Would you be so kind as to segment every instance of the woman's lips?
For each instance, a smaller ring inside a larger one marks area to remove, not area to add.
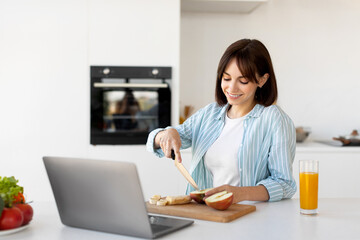
[[[240,97],[241,96],[243,95],[241,94],[232,94],[228,92],[227,91],[227,95],[232,99],[236,99]]]

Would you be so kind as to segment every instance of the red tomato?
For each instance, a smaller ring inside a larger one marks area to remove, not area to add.
[[[17,196],[14,197],[14,199],[13,204],[20,203],[25,203],[25,198],[24,196],[20,191]]]
[[[16,228],[21,226],[23,222],[24,217],[20,210],[21,209],[16,208],[12,207],[14,208],[4,208],[2,214],[0,218],[0,230],[3,230]]]
[[[22,225],[26,225],[27,224],[32,220],[33,214],[33,208],[28,204],[16,204],[12,207],[17,208],[22,212],[24,218],[23,221]]]

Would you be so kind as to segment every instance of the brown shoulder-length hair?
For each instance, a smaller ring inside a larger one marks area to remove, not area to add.
[[[252,82],[259,83],[255,75],[262,76],[268,72],[269,77],[264,85],[260,88],[258,87],[255,94],[255,99],[256,103],[266,106],[272,105],[277,99],[277,87],[276,80],[270,55],[264,44],[257,40],[243,39],[235,42],[228,47],[221,58],[218,66],[215,93],[216,102],[221,106],[225,105],[227,101],[226,97],[222,90],[221,85],[223,74],[230,61],[235,58],[239,69],[243,76],[248,80]]]

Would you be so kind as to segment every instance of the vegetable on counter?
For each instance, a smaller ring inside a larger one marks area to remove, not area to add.
[[[13,204],[16,199],[16,204],[19,200],[24,202],[23,193],[23,187],[17,185],[18,181],[13,176],[11,177],[1,177],[0,175],[0,196],[2,199],[5,205],[5,207],[12,207]],[[0,211],[1,213],[1,208]]]
[[[25,198],[23,194],[23,187],[18,185],[18,180],[13,177],[0,177],[0,230],[6,230],[16,228],[28,224],[32,220],[33,214],[33,210],[31,206],[25,202]]]

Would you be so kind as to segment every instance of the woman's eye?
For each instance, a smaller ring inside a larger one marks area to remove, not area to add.
[[[249,82],[246,77],[242,76],[243,77],[239,77],[239,82],[242,84],[248,84]]]
[[[224,78],[223,76],[223,80],[226,81],[230,81],[232,79],[228,78]]]

